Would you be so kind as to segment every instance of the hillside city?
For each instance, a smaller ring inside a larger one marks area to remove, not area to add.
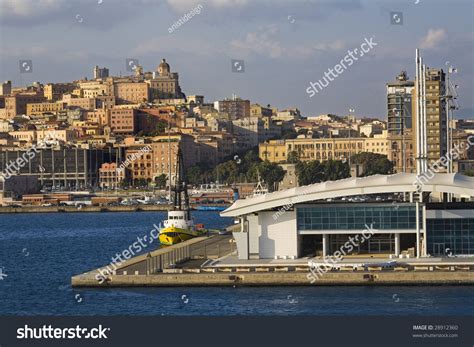
[[[154,71],[145,71],[141,65],[134,65],[129,76],[110,76],[108,68],[95,66],[92,78],[62,83],[33,83],[27,86],[13,86],[11,80],[0,84],[0,205],[22,205],[55,204],[72,198],[65,192],[96,192],[106,196],[108,192],[152,192],[161,189],[163,197],[176,175],[176,156],[179,147],[182,152],[188,183],[193,186],[197,202],[232,202],[232,190],[243,196],[252,194],[258,184],[271,191],[342,178],[416,171],[414,119],[416,84],[403,70],[379,88],[385,88],[387,111],[380,119],[359,117],[355,109],[348,107],[348,114],[303,115],[297,107],[278,109],[270,105],[261,105],[234,95],[226,99],[210,102],[202,95],[186,95],[180,85],[178,72],[173,72],[167,60],[163,59]],[[443,135],[450,129],[452,148],[467,143],[468,137],[474,133],[474,120],[446,119],[446,71],[429,67],[426,78],[428,123],[428,161],[434,162],[446,153],[446,140]],[[474,176],[474,148],[464,147],[453,163],[452,171]],[[118,203],[117,198],[109,197],[100,203]]]

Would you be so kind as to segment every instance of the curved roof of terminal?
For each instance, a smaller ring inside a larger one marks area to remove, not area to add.
[[[220,214],[224,217],[236,217],[264,210],[278,208],[290,204],[302,203],[331,198],[338,198],[348,196],[406,192],[417,192],[417,175],[408,173],[400,173],[392,175],[376,175],[359,178],[351,178],[335,181],[331,181],[298,187],[245,199],[238,200],[231,206]],[[435,173],[418,178],[418,182],[422,182],[421,186],[422,192],[433,192],[452,193],[456,195],[474,197],[474,178],[458,174]]]

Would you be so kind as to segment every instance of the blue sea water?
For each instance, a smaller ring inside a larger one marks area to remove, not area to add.
[[[0,315],[471,315],[474,310],[474,289],[468,286],[420,286],[416,287],[400,286],[368,287],[347,286],[327,287],[286,287],[186,288],[74,289],[69,286],[71,276],[102,266],[110,262],[112,256],[126,248],[140,236],[148,234],[155,224],[159,224],[166,215],[161,212],[143,212],[138,213],[5,214],[0,217]],[[220,228],[230,224],[231,220],[221,218],[217,212],[193,212],[196,222],[203,223],[210,228]]]

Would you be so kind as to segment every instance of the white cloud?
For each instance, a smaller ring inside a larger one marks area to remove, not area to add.
[[[277,41],[274,37],[278,31],[277,27],[273,25],[265,27],[258,32],[248,32],[244,40],[235,40],[231,41],[231,48],[238,51],[241,54],[247,55],[251,53],[255,53],[259,55],[266,55],[272,58],[277,58],[281,56],[283,52],[279,41]]]
[[[443,29],[429,29],[427,35],[423,38],[422,39],[420,43],[420,48],[425,49],[434,49],[438,48],[440,43],[444,41],[447,37],[447,32]]]
[[[250,0],[166,0],[169,5],[175,10],[181,12],[185,12],[190,10],[200,4],[204,7],[208,6],[218,8],[223,8],[240,6],[244,6],[248,4]]]
[[[34,15],[40,15],[46,12],[57,11],[62,7],[68,2],[65,0],[1,0],[0,5],[1,12],[3,17],[14,16],[22,17],[26,17]]]

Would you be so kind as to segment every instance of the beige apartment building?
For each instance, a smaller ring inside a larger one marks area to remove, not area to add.
[[[260,159],[276,163],[281,163],[286,161],[289,153],[293,151],[297,153],[300,160],[305,161],[316,160],[320,161],[331,160],[347,160],[354,155],[363,152],[368,152],[387,155],[388,147],[388,142],[386,136],[386,132],[378,137],[370,138],[337,138],[305,139],[271,140],[265,143],[259,144],[259,155]]]
[[[55,140],[61,142],[71,142],[75,140],[76,139],[76,135],[75,131],[67,129],[42,129],[36,131],[36,138],[38,142],[45,140]]]
[[[125,168],[117,167],[117,163],[103,163],[99,169],[99,186],[104,189],[114,189],[119,187],[122,182],[125,178]]]
[[[96,100],[95,98],[91,98],[75,97],[73,95],[69,94],[64,94],[63,97],[62,101],[67,104],[68,107],[77,107],[86,110],[94,110],[96,107]]]
[[[47,100],[51,102],[54,102],[62,99],[63,98],[63,94],[69,94],[73,92],[77,87],[78,86],[74,83],[51,83],[44,86],[44,95]]]
[[[65,106],[65,104],[61,102],[57,102],[55,103],[31,103],[27,104],[27,109],[26,114],[29,116],[33,116],[47,114],[45,113],[55,114],[60,111],[64,110]]]
[[[109,111],[106,109],[97,109],[93,111],[89,111],[85,112],[85,118],[87,122],[93,124],[97,124],[101,126],[105,126],[110,124],[109,119]]]
[[[144,82],[120,82],[118,83],[114,83],[114,95],[116,99],[117,104],[137,104],[148,101],[148,84]]]
[[[30,144],[35,143],[37,138],[37,134],[35,130],[27,130],[21,131],[13,131],[9,132],[9,135],[15,139],[15,140],[25,142]]]
[[[116,134],[132,134],[135,132],[136,116],[136,109],[128,109],[114,108],[109,110],[109,114],[110,126],[112,132]]]
[[[27,105],[30,103],[40,103],[45,99],[42,93],[32,93],[26,94],[18,94],[5,97],[5,119],[12,119],[18,115],[22,115],[27,113]]]

